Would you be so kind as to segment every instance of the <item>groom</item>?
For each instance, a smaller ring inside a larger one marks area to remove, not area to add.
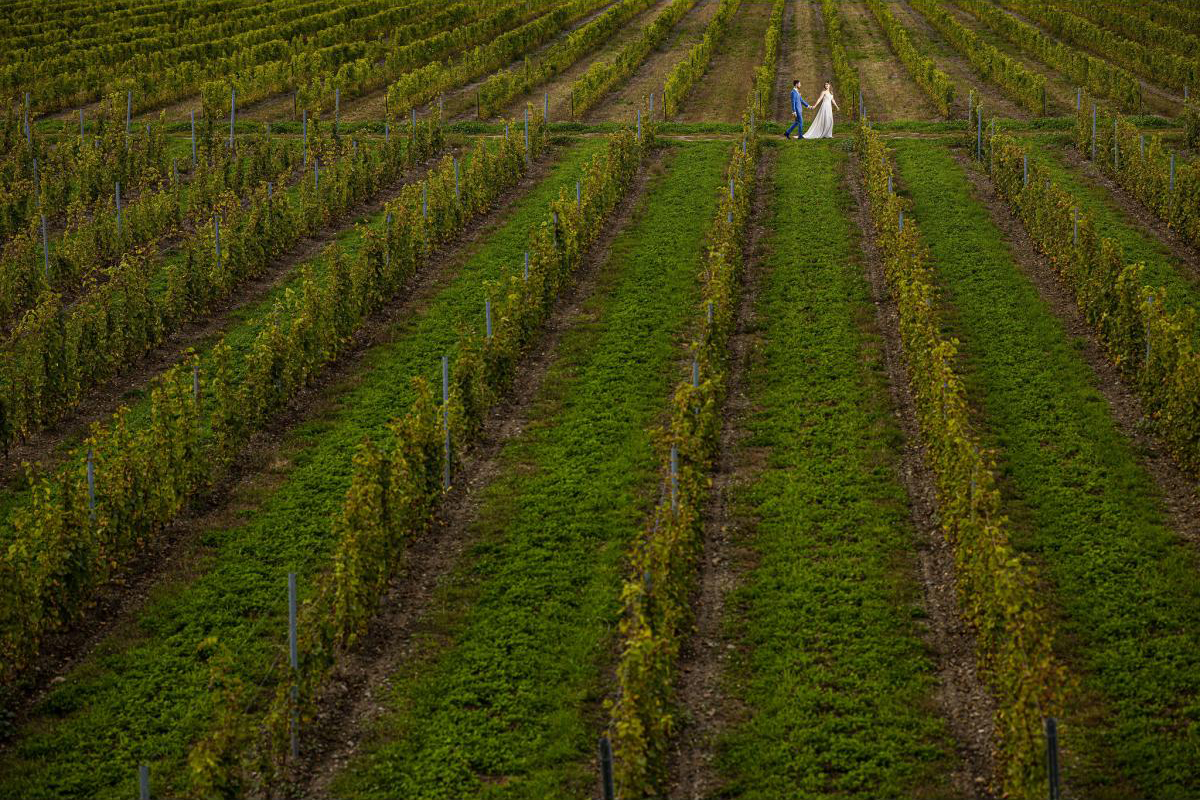
[[[809,104],[805,102],[800,93],[799,86],[799,79],[793,81],[793,87],[791,91],[791,99],[792,111],[795,118],[793,124],[789,127],[785,133],[785,139],[791,139],[790,135],[793,129],[798,129],[798,136],[802,138],[804,131],[802,113],[802,108],[810,108]]]

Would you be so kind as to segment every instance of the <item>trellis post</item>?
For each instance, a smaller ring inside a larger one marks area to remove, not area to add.
[[[615,794],[613,774],[613,758],[611,744],[607,736],[601,736],[599,747],[599,759],[602,795],[603,800],[615,800]]]
[[[451,444],[448,407],[449,393],[449,373],[448,356],[442,356],[442,391],[444,438],[444,457],[443,488],[449,490],[451,483]]]
[[[1097,117],[1097,108],[1095,103],[1093,103],[1092,116],[1091,156],[1094,163],[1096,156]]]
[[[1113,127],[1113,153],[1114,171],[1119,171],[1119,146],[1118,137],[1118,123],[1116,118],[1114,116]]]
[[[677,444],[672,443],[670,453],[670,494],[671,510],[674,512],[678,510],[678,449]]]
[[[1053,716],[1045,718],[1046,752],[1049,795],[1050,800],[1059,800],[1060,796],[1059,783],[1060,785],[1057,722]]]
[[[995,130],[995,118],[994,115],[990,122],[989,155],[989,161],[988,168],[990,174],[994,169],[994,141],[996,133]]]
[[[297,760],[299,756],[299,746],[298,683],[297,598],[296,572],[288,572],[288,623],[289,645],[289,665],[292,672],[293,684],[291,688],[290,731],[290,748],[292,760]]]
[[[94,461],[94,451],[89,447],[86,463],[86,481],[88,496],[89,515],[91,520],[95,522],[95,484]]]

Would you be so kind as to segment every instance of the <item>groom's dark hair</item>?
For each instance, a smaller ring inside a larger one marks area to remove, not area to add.
[[[793,87],[798,86],[798,85],[800,81],[797,79],[796,78],[793,82]]]

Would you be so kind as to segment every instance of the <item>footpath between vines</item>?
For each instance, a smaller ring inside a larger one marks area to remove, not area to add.
[[[703,232],[724,186],[721,176],[726,148],[721,143],[683,144],[649,189],[636,223],[616,238],[587,322],[567,333],[536,402],[533,422],[502,452],[503,471],[487,492],[473,533],[480,539],[418,652],[392,679],[387,708],[359,756],[334,780],[333,790],[368,797],[470,795],[494,780],[533,796],[584,795],[594,786],[596,739],[602,727],[600,702],[614,658],[612,636],[618,613],[623,556],[657,486],[649,428],[658,417],[692,312],[700,303],[694,268],[702,253]]]

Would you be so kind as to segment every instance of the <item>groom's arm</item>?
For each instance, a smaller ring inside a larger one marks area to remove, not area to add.
[[[811,106],[804,100],[802,96],[800,96],[799,100],[801,105],[805,108],[811,108]]]

